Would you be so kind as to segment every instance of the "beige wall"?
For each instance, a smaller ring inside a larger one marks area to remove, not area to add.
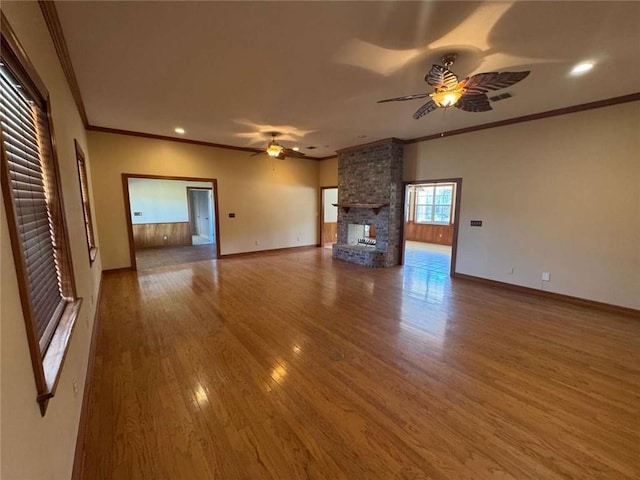
[[[338,186],[338,174],[337,163],[338,165],[337,157],[327,159],[319,162],[319,168],[318,185],[319,187],[328,186]]]
[[[87,157],[87,168],[91,173],[91,161],[86,142],[85,131],[69,90],[37,2],[17,3],[4,1],[2,9],[47,88],[50,96],[63,194],[78,295],[84,299],[55,397],[50,402],[44,419],[40,414],[19,296],[4,205],[0,206],[0,256],[1,262],[0,353],[1,361],[0,418],[1,458],[0,477],[4,480],[69,480],[71,473],[95,308],[93,304],[98,292],[101,267],[99,258],[90,268],[88,257],[74,146],[74,138],[79,141]],[[78,382],[79,394],[75,397],[73,390],[73,380]]]
[[[495,280],[638,309],[640,305],[640,134],[640,101],[471,133],[405,146],[405,180],[423,180],[462,177],[461,227],[459,232],[457,272]],[[550,272],[552,281],[541,283],[541,272]],[[468,226],[471,219],[483,220],[482,228]]]
[[[129,252],[121,174],[128,173],[217,179],[220,238],[221,255],[317,244],[317,202],[318,161],[293,158],[279,160],[263,155],[252,156],[247,152],[101,132],[88,132],[96,201],[95,209],[103,246],[101,250],[103,269],[116,269],[130,266]],[[229,218],[228,213],[236,213],[236,218]]]

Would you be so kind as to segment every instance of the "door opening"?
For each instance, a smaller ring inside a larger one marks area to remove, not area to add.
[[[186,177],[169,177],[146,175],[122,174],[131,263],[132,270],[187,263],[196,261],[220,258],[219,233],[217,218],[217,180]]]
[[[423,269],[434,275],[452,276],[455,272],[455,265],[457,246],[462,179],[430,180],[405,183],[404,220],[403,265]]]
[[[215,243],[214,222],[213,200],[212,189],[208,188],[187,187],[189,222],[192,239],[192,245],[206,245]]]
[[[334,204],[338,202],[338,187],[321,187],[321,201],[320,224],[320,247],[332,248],[332,246],[337,240],[337,208]]]

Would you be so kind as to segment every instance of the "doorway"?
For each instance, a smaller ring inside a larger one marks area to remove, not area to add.
[[[409,182],[405,183],[404,218],[402,264],[423,270],[436,277],[453,276],[455,271],[462,179],[456,178]]]
[[[215,259],[220,257],[217,198],[217,181],[213,179],[185,177],[171,177],[148,175],[122,174],[131,263],[131,269],[137,270]]]
[[[192,245],[207,245],[215,243],[214,223],[215,219],[213,208],[213,194],[211,188],[199,187],[193,187],[187,186],[188,211],[189,222],[192,239]]]
[[[337,240],[337,224],[338,208],[333,204],[337,204],[338,200],[338,187],[321,187],[321,194],[320,231],[320,247],[332,248],[332,246]]]

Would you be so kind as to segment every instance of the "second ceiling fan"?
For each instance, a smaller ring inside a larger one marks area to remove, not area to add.
[[[265,150],[260,151],[250,156],[253,156],[265,153],[271,157],[284,160],[286,156],[297,157],[301,157],[305,156],[305,154],[297,150],[281,146],[275,139],[282,134],[279,132],[267,132],[272,137]]]

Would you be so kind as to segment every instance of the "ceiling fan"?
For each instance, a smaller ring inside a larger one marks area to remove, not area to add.
[[[471,112],[482,112],[492,110],[486,92],[508,87],[522,80],[528,76],[531,71],[513,72],[490,72],[477,74],[459,81],[457,76],[449,69],[456,59],[457,53],[451,53],[442,57],[443,65],[434,65],[425,77],[425,81],[436,89],[433,93],[424,93],[402,96],[378,101],[377,103],[397,101],[403,101],[431,97],[429,101],[423,105],[414,113],[413,118],[418,119],[438,108],[445,108],[453,106],[461,110]]]
[[[265,153],[271,157],[283,160],[288,156],[298,157],[305,156],[305,154],[297,150],[284,147],[276,141],[276,137],[280,136],[282,134],[279,132],[267,132],[271,136],[271,140],[268,144],[265,150],[257,152],[250,156],[253,156]]]

